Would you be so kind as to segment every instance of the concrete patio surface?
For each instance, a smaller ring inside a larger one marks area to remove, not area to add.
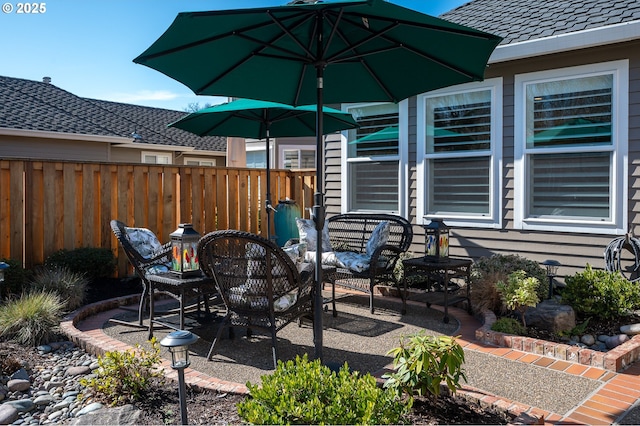
[[[334,319],[329,311],[323,315],[323,359],[326,364],[340,365],[346,361],[352,369],[371,373],[379,378],[389,367],[393,359],[386,354],[389,349],[399,345],[399,336],[410,334],[422,329],[433,335],[443,334],[456,336],[465,350],[467,382],[459,393],[482,404],[499,406],[517,415],[520,423],[532,423],[543,417],[547,424],[640,424],[640,408],[636,408],[640,393],[640,365],[634,364],[622,372],[614,372],[599,368],[478,342],[475,338],[476,330],[482,326],[478,320],[458,308],[448,308],[453,321],[443,324],[441,308],[433,305],[428,310],[423,303],[409,301],[407,315],[400,315],[400,298],[376,296],[376,312],[371,316],[366,297],[346,294],[337,302],[338,316]],[[191,348],[191,365],[184,374],[189,385],[226,392],[245,393],[247,381],[259,383],[261,375],[271,373],[271,337],[256,333],[248,338],[238,329],[234,340],[223,339],[217,344],[213,360],[207,362],[206,355],[219,322],[204,324],[189,322],[190,329],[202,339]],[[63,330],[72,340],[89,352],[96,354],[132,348],[136,344],[147,345],[147,331],[108,322],[110,318],[132,319],[136,316],[120,306],[127,304],[136,304],[136,297],[130,296],[89,305],[69,315],[62,324]],[[278,333],[279,358],[285,360],[307,352],[312,358],[314,350],[311,323],[303,323],[300,327],[294,322]],[[168,377],[175,379],[178,375],[170,367],[169,354],[162,350],[163,366]],[[154,333],[159,340],[171,330],[161,329]]]

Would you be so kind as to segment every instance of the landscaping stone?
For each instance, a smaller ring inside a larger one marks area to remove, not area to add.
[[[11,424],[19,418],[19,413],[17,409],[13,405],[9,404],[2,404],[0,407],[0,424],[5,425]]]
[[[525,314],[525,319],[528,326],[532,326],[555,332],[567,331],[573,329],[576,325],[575,312],[571,306],[567,305],[562,305],[552,298],[539,303],[536,307],[530,307]]]
[[[632,324],[621,326],[619,331],[623,334],[632,335],[640,334],[640,323],[634,323],[636,324]]]
[[[12,392],[23,392],[29,389],[31,385],[30,381],[27,379],[12,379],[8,381],[7,386],[9,391]]]
[[[611,349],[616,347],[629,340],[629,336],[625,334],[618,334],[620,335],[610,336],[605,342],[605,343],[608,349]]]
[[[594,336],[590,334],[586,334],[581,337],[580,341],[584,344],[588,346],[591,346],[595,344],[596,340]]]

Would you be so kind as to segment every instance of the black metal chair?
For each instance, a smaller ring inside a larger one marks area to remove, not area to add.
[[[140,278],[142,285],[142,290],[138,310],[138,323],[141,328],[143,324],[143,316],[148,300],[148,291],[149,287],[148,274],[152,274],[156,273],[169,271],[170,266],[171,246],[170,242],[161,244],[153,232],[145,228],[135,228],[127,227],[123,222],[116,220],[111,220],[110,224],[113,231],[127,257],[133,266],[136,274]]]
[[[226,308],[226,313],[211,346],[207,358],[211,359],[216,344],[225,328],[229,328],[230,337],[233,337],[233,326],[246,327],[249,334],[254,327],[268,330],[271,334],[274,369],[277,365],[277,332],[290,323],[304,316],[312,317],[312,308],[311,297],[313,286],[313,264],[303,264],[309,267],[300,272],[292,259],[279,247],[272,242],[258,235],[234,230],[213,231],[202,237],[198,245],[198,255],[201,267],[205,274],[214,278],[217,288]]]

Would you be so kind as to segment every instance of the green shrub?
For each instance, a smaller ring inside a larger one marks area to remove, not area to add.
[[[2,296],[9,297],[22,294],[27,289],[29,272],[23,268],[21,263],[12,259],[0,259],[1,262],[4,262],[10,266],[4,270],[5,281],[0,285],[0,291]]]
[[[621,316],[627,316],[631,311],[640,308],[640,288],[637,283],[633,283],[623,277],[619,271],[611,272],[603,270],[594,270],[588,263],[584,271],[565,278],[566,287],[560,291],[563,302],[573,307],[577,315],[583,318],[592,317],[611,319]]]
[[[80,378],[80,384],[95,391],[98,397],[112,406],[136,402],[141,400],[150,387],[153,377],[163,377],[157,366],[161,363],[160,350],[158,343],[154,336],[151,340],[152,350],[147,350],[138,345],[133,349],[125,351],[111,351],[98,358],[98,367],[93,377]]]
[[[88,280],[85,275],[81,273],[73,272],[65,267],[57,267],[49,268],[43,267],[37,269],[32,280],[30,287],[32,290],[51,291],[57,293],[65,304],[67,310],[72,311],[83,305],[85,298],[88,284]]]
[[[528,276],[537,278],[540,283],[546,282],[547,278],[546,273],[546,269],[536,262],[517,255],[512,254],[508,255],[497,254],[489,257],[483,257],[476,260],[472,266],[471,271],[471,304],[474,312],[480,312],[484,310],[490,310],[499,315],[506,313],[507,309],[503,302],[497,290],[496,284],[500,281],[506,281],[510,273],[520,270],[525,271]],[[539,301],[547,298],[548,288],[541,284],[537,290]]]
[[[0,306],[0,334],[14,340],[18,343],[24,345],[36,346],[47,342],[53,337],[57,336],[59,332],[59,323],[63,315],[64,304],[56,293],[44,291],[35,291],[23,294],[20,298],[7,301],[4,305]]]
[[[428,336],[423,331],[409,336],[408,343],[405,344],[405,338],[401,337],[400,346],[387,352],[394,356],[394,372],[383,376],[386,380],[384,387],[391,390],[398,396],[404,393],[412,397],[415,393],[422,396],[430,396],[435,399],[439,397],[441,389],[441,383],[445,383],[449,390],[454,393],[461,387],[460,382],[461,377],[466,380],[462,367],[464,363],[464,350],[456,341],[455,337],[445,336]]]
[[[85,274],[91,283],[103,278],[108,278],[112,276],[115,270],[117,263],[112,251],[106,248],[96,248],[86,247],[72,250],[63,249],[53,253],[45,261],[45,266],[52,268],[67,268],[73,272]]]
[[[513,318],[501,317],[494,322],[491,327],[491,330],[499,332],[504,333],[523,336],[527,336],[527,329],[520,322]]]
[[[243,420],[255,424],[398,424],[410,408],[411,404],[404,404],[389,391],[378,388],[374,377],[368,374],[362,376],[357,372],[350,373],[346,362],[337,374],[316,360],[309,362],[306,353],[302,358],[296,357],[295,362],[290,360],[285,363],[278,361],[277,367],[273,374],[261,376],[262,386],[247,383],[251,396],[238,404],[238,413]]]
[[[528,307],[535,307],[540,300],[537,291],[540,286],[538,279],[534,277],[529,277],[525,271],[521,270],[509,274],[507,282],[499,281],[496,285],[506,307],[510,310],[520,312],[523,326],[526,327],[525,314]]]

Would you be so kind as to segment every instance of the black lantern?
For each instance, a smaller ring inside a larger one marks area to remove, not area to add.
[[[190,365],[189,356],[189,346],[197,341],[199,337],[188,331],[182,330],[177,330],[169,334],[160,341],[160,345],[169,349],[172,357],[172,362],[171,367],[178,372],[180,406],[182,425],[187,425],[186,390],[184,375],[184,369]]]
[[[425,231],[425,254],[427,259],[433,261],[444,261],[448,260],[449,254],[449,227],[440,219],[432,219],[430,223],[424,227]]]
[[[548,289],[548,297],[550,300],[553,296],[553,280],[557,273],[558,268],[562,265],[559,261],[551,259],[544,260],[541,264],[546,267],[549,288]]]
[[[200,267],[197,255],[197,245],[201,235],[193,229],[192,224],[179,224],[179,228],[170,235],[172,248],[171,271],[179,275],[181,278],[200,275]]]
[[[9,268],[9,266],[8,264],[4,262],[0,262],[0,283],[4,282],[5,278],[5,269]]]

